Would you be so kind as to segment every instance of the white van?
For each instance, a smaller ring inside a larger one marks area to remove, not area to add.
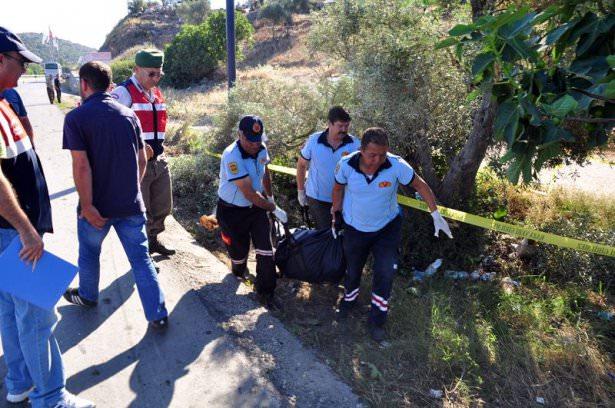
[[[45,63],[44,64],[44,70],[45,76],[46,76],[50,75],[55,78],[56,76],[61,77],[62,75],[62,68],[60,64],[56,62],[47,62]]]

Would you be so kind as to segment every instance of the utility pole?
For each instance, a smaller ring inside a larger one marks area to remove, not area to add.
[[[228,85],[229,91],[234,86],[236,79],[235,54],[235,29],[234,6],[234,0],[226,0],[226,27],[227,49],[227,69]]]

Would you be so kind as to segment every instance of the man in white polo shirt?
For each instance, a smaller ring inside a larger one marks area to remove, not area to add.
[[[342,210],[345,225],[344,236],[344,250],[347,262],[347,270],[344,283],[345,289],[344,298],[340,301],[338,316],[343,320],[355,305],[359,292],[362,271],[370,251],[374,257],[371,309],[368,321],[368,329],[373,339],[379,342],[385,339],[384,325],[387,316],[393,279],[398,265],[398,249],[401,238],[401,227],[402,215],[397,199],[397,191],[400,184],[412,186],[425,200],[433,216],[436,237],[441,230],[452,239],[452,235],[448,225],[437,210],[435,197],[431,189],[404,159],[388,152],[388,137],[383,128],[370,128],[365,131],[362,138],[360,151],[342,158],[336,167],[333,197],[332,213]]]
[[[341,158],[359,149],[360,141],[354,136],[348,133],[351,120],[350,116],[340,105],[330,108],[328,115],[328,126],[326,130],[317,132],[311,135],[306,142],[300,153],[297,164],[297,178],[298,200],[301,206],[309,206],[309,212],[316,225],[317,229],[331,228],[331,215],[330,211],[332,200],[332,192],[334,184],[334,170],[337,163]],[[306,182],[306,173],[309,166],[309,174]]]

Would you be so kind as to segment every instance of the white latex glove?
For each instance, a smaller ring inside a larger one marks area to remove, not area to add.
[[[266,196],[268,202],[269,202],[275,205],[275,200],[273,196]]]
[[[287,213],[278,206],[276,204],[276,207],[274,211],[273,212],[274,216],[281,222],[285,225],[288,221]]]
[[[297,196],[300,206],[304,207],[308,205],[307,200],[307,196],[305,190],[297,190]]]
[[[452,239],[453,237],[448,224],[441,215],[438,210],[434,210],[431,214],[434,224],[434,236],[439,237],[439,232],[442,231],[450,238]]]

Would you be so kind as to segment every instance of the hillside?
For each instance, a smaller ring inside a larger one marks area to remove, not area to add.
[[[58,39],[58,47],[60,56],[59,61],[62,65],[73,65],[77,64],[79,57],[87,53],[95,50],[93,48],[62,39]],[[19,35],[29,49],[39,56],[45,61],[56,60],[56,52],[54,48],[52,56],[52,49],[46,44],[42,44],[42,33],[19,33]]]
[[[150,9],[141,13],[128,15],[118,22],[118,23],[107,36],[103,45],[101,46],[100,51],[110,51],[113,57],[115,57],[131,47],[146,43],[152,43],[162,49],[167,43],[171,42],[180,29],[180,20],[174,10],[164,10]]]

